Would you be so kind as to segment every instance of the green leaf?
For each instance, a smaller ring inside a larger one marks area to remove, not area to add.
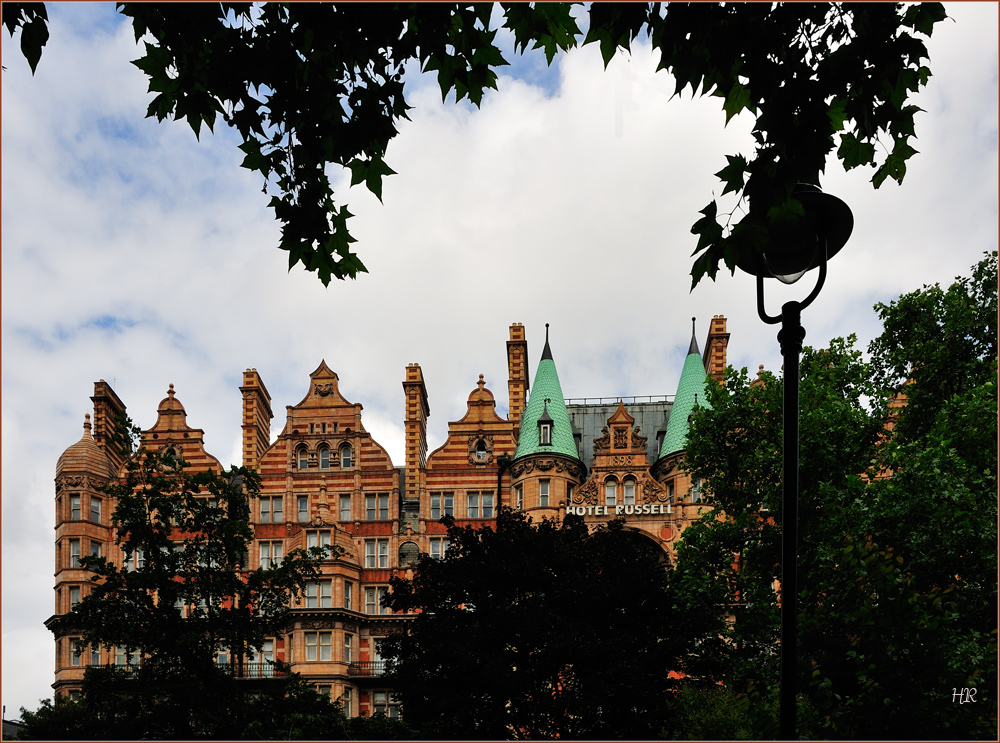
[[[733,156],[727,155],[728,165],[714,175],[726,184],[721,195],[724,195],[730,191],[737,192],[743,188],[748,165],[746,158],[742,156]]]

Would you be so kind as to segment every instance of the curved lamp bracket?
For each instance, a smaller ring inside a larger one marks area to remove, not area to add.
[[[824,248],[821,252],[821,259],[819,265],[819,275],[816,285],[807,297],[800,303],[796,303],[800,311],[810,305],[815,299],[824,285],[827,271],[827,246],[824,238]],[[760,319],[767,324],[776,324],[782,322],[782,315],[771,316],[766,313],[764,305],[764,277],[762,273],[757,273],[757,308]]]

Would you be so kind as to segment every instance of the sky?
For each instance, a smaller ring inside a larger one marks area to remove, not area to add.
[[[363,425],[403,465],[404,376],[407,363],[420,363],[430,399],[429,449],[444,444],[448,422],[460,419],[480,373],[506,415],[506,343],[510,323],[525,324],[532,376],[544,342],[545,322],[564,394],[569,398],[675,394],[695,316],[702,349],[712,315],[728,318],[730,365],[780,370],[777,329],[757,318],[754,279],[725,271],[689,292],[693,222],[722,187],[713,174],[726,165],[726,154],[752,154],[751,119],[739,115],[726,126],[719,98],[671,97],[675,84],[644,45],[604,66],[596,45],[571,51],[546,69],[539,53],[511,60],[480,109],[443,101],[434,78],[408,75],[407,100],[413,108],[385,157],[397,174],[383,181],[383,204],[343,175],[332,173],[368,274],[326,287],[276,249],[279,233],[257,176],[240,168],[239,140],[221,124],[198,141],[186,123],[146,120],[146,78],[128,62],[140,56],[130,29],[110,3],[49,4],[51,36],[35,75],[3,32],[2,139],[2,700],[8,720],[52,694],[54,643],[43,623],[53,612],[54,478],[57,457],[81,436],[95,380],[110,382],[139,426],[149,428],[171,382],[192,426],[205,430],[206,449],[226,464],[240,462],[242,371],[256,368],[272,396],[272,439],[284,426],[284,409],[305,397],[311,372],[324,360],[339,376],[342,395],[364,405]],[[832,263],[820,297],[802,314],[809,346],[854,333],[862,350],[881,331],[873,306],[932,283],[949,284],[997,246],[997,4],[947,3],[949,16],[928,42],[933,78],[917,97],[916,148],[903,185],[870,186],[871,170],[844,171],[832,157],[820,186],[848,203],[855,217],[854,236]],[[791,288],[766,282],[769,313],[812,289],[811,274]]]

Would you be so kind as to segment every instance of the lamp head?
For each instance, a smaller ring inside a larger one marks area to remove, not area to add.
[[[755,276],[773,277],[787,284],[794,283],[808,271],[819,266],[823,257],[822,253],[825,244],[827,262],[845,245],[853,230],[853,214],[845,202],[835,196],[823,193],[817,186],[799,183],[792,191],[792,197],[802,204],[805,216],[785,223],[771,223],[770,228],[770,241],[762,256],[756,254],[742,258],[736,263],[740,269]]]

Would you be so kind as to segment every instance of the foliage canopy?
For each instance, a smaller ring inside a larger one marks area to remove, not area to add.
[[[668,575],[661,548],[615,522],[590,533],[581,517],[569,516],[560,524],[547,520],[536,524],[519,512],[501,508],[495,529],[449,526],[450,547],[443,559],[421,558],[412,581],[395,578],[387,603],[395,610],[420,611],[406,632],[384,642],[383,654],[391,660],[391,678],[401,697],[404,718],[413,726],[430,726],[436,736],[478,739],[607,738],[658,738],[667,718],[669,691],[677,682],[666,673],[682,666],[700,616],[677,613],[667,585]]]
[[[877,308],[885,330],[871,345],[871,362],[864,362],[852,339],[834,339],[827,350],[804,349],[801,366],[798,598],[800,720],[808,720],[812,735],[843,738],[976,738],[996,735],[997,407],[996,370],[997,258],[994,252],[946,290],[927,286]],[[715,652],[703,654],[699,672],[757,700],[767,700],[777,685],[778,595],[775,590],[780,574],[781,379],[763,372],[757,380],[729,369],[725,386],[709,388],[711,407],[700,409],[692,422],[685,466],[704,479],[716,510],[685,531],[674,576],[678,591],[690,600],[733,606],[734,624],[716,621],[705,628]],[[960,688],[977,688],[977,704],[957,705],[951,693]],[[771,716],[759,718],[757,735],[773,735]]]
[[[729,155],[718,175],[725,193],[739,194],[738,206],[723,216],[713,198],[690,230],[697,236],[691,287],[706,275],[714,279],[722,262],[733,271],[739,256],[761,251],[772,231],[802,218],[802,205],[790,195],[797,182],[817,183],[832,151],[847,169],[871,165],[875,189],[889,178],[901,183],[914,150],[914,116],[920,109],[909,100],[931,77],[924,40],[946,16],[941,3],[669,3],[593,3],[576,15],[567,3],[342,3],[272,3],[254,5],[228,3],[200,4],[119,3],[145,53],[133,63],[148,76],[151,99],[146,116],[187,121],[197,136],[220,118],[242,138],[243,167],[260,174],[282,232],[279,247],[289,253],[289,268],[300,263],[328,286],[331,279],[354,278],[366,268],[352,248],[348,209],[335,203],[329,166],[351,170],[351,185],[363,184],[381,201],[383,177],[395,173],[384,158],[400,119],[407,118],[403,71],[411,61],[437,76],[442,93],[479,106],[487,90],[497,88],[497,70],[508,63],[496,41],[500,28],[513,34],[515,52],[541,48],[548,62],[578,44],[598,44],[606,66],[616,53],[646,38],[660,57],[659,67],[674,76],[677,91],[720,97],[727,122],[742,111],[754,116],[754,153]],[[48,37],[45,8],[41,3],[4,3],[3,22],[12,36],[20,28],[22,51],[34,72]],[[586,13],[585,35],[576,18]]]

